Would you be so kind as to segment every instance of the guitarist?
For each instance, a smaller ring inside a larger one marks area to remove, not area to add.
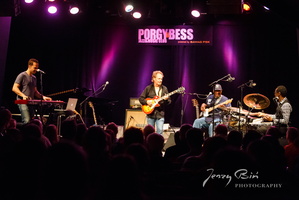
[[[160,134],[164,133],[163,132],[163,127],[165,119],[164,120],[165,112],[165,106],[170,104],[171,103],[171,99],[168,95],[167,97],[168,91],[168,90],[166,86],[162,84],[164,76],[164,74],[160,71],[153,71],[152,76],[152,84],[148,85],[143,91],[139,98],[139,100],[142,105],[146,105],[150,106],[154,104],[154,100],[155,98],[165,96],[154,109],[151,113],[147,114],[147,123],[155,127],[156,127],[156,132]]]
[[[206,102],[201,104],[200,110],[202,111],[201,116],[200,118],[194,120],[193,127],[203,129],[208,129],[209,138],[213,136],[214,127],[221,123],[222,117],[222,111],[227,107],[231,107],[231,103],[230,102],[226,96],[222,95],[222,86],[219,84],[215,84],[214,88],[213,89],[213,94],[207,97]],[[214,110],[208,113],[204,113],[211,108]],[[214,109],[213,109],[213,107],[218,107]],[[227,104],[225,103],[228,102]]]

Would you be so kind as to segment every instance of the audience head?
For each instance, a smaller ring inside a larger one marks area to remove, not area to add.
[[[149,151],[149,152],[154,153],[162,153],[162,151],[164,144],[164,137],[160,134],[154,132],[154,133],[149,134],[147,138],[146,139],[146,145]]]
[[[90,127],[89,127],[85,135],[83,144],[83,148],[89,153],[102,153],[107,151],[107,135],[105,131],[99,126],[92,126]]]
[[[215,135],[220,136],[226,138],[228,133],[228,129],[226,125],[224,124],[218,124],[215,128]]]
[[[286,135],[286,139],[287,139],[289,143],[294,143],[297,138],[299,137],[299,132],[298,128],[294,127],[289,127],[287,130]]]
[[[279,137],[280,139],[281,134],[280,130],[275,126],[271,126],[267,129],[266,134],[266,135],[270,135],[278,139]]]
[[[75,119],[64,119],[66,120],[62,121],[61,126],[61,130],[60,135],[61,133],[62,138],[72,140],[76,139],[75,138],[76,133],[77,129],[77,123]]]
[[[40,126],[34,123],[28,123],[23,126],[22,130],[21,130],[24,137],[25,138],[36,139],[40,139],[42,134],[40,127]]]
[[[123,137],[123,141],[125,146],[126,147],[131,144],[134,143],[139,143],[144,144],[144,139],[142,130],[140,128],[134,127],[133,126],[128,128],[124,131]]]
[[[198,148],[202,147],[202,145],[204,141],[204,137],[203,132],[201,129],[197,128],[193,128],[189,129],[186,133],[186,141],[189,146],[189,147],[193,148],[194,147]]]
[[[143,129],[144,138],[147,138],[148,135],[155,132],[155,127],[149,124],[147,124]]]
[[[248,130],[246,134],[244,136],[242,140],[242,149],[246,151],[247,148],[250,143],[254,141],[259,140],[262,136],[258,131],[254,130]]]
[[[4,130],[5,130],[10,121],[12,117],[12,115],[10,111],[10,110],[2,108],[0,110],[0,133]]]
[[[57,127],[55,124],[50,124],[46,126],[45,131],[45,136],[48,138],[52,145],[58,143],[59,141],[59,139]]]
[[[186,132],[193,127],[191,124],[186,123],[181,125],[179,130],[180,136],[180,141],[183,143],[185,143],[186,139]]]
[[[106,130],[109,129],[113,131],[115,139],[117,137],[118,131],[118,126],[113,122],[109,122],[106,127]]]
[[[242,142],[243,137],[242,132],[236,130],[232,130],[228,133],[227,138],[228,144],[239,149],[241,148]]]
[[[29,123],[32,123],[37,125],[40,129],[43,134],[43,124],[41,120],[36,118],[33,119],[31,119]]]

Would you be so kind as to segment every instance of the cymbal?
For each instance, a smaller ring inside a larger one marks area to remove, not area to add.
[[[249,111],[244,109],[240,109],[237,107],[228,107],[226,108],[236,114],[241,114],[246,115],[250,112]]]
[[[270,103],[269,99],[265,96],[261,94],[257,93],[252,93],[254,94],[249,94],[245,96],[243,100],[246,105],[251,108],[258,109],[263,109],[267,108],[270,104]]]

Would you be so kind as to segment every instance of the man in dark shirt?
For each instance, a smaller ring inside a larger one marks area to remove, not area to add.
[[[168,92],[168,90],[166,86],[162,85],[163,80],[164,76],[162,72],[160,71],[154,71],[152,74],[152,84],[148,85],[143,91],[139,98],[139,100],[143,107],[146,106],[147,110],[143,110],[147,115],[147,123],[155,127],[157,133],[162,134],[163,132],[163,127],[165,119],[164,120],[165,112],[165,106],[171,103],[171,100],[169,96],[167,96]],[[160,101],[159,101],[157,105],[155,99],[163,97],[164,98]]]

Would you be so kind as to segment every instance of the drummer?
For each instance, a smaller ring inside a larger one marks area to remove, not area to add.
[[[217,125],[221,123],[222,117],[222,113],[227,107],[231,107],[231,105],[232,99],[228,99],[227,97],[222,94],[222,86],[219,84],[215,84],[214,88],[213,89],[213,94],[207,97],[206,102],[201,104],[200,111],[201,109],[200,118],[194,120],[193,126],[194,128],[207,129],[208,129],[209,138],[213,136],[214,129]]]
[[[288,99],[287,98],[287,89],[284,85],[280,85],[275,89],[274,94],[275,97],[273,99],[276,103],[276,113],[274,114],[269,114],[261,112],[251,113],[250,114],[251,116],[255,116],[262,117],[264,121],[269,122],[273,122],[274,126],[278,127],[282,134],[282,136],[285,136],[286,131],[290,124],[290,116],[292,111],[292,107]]]

